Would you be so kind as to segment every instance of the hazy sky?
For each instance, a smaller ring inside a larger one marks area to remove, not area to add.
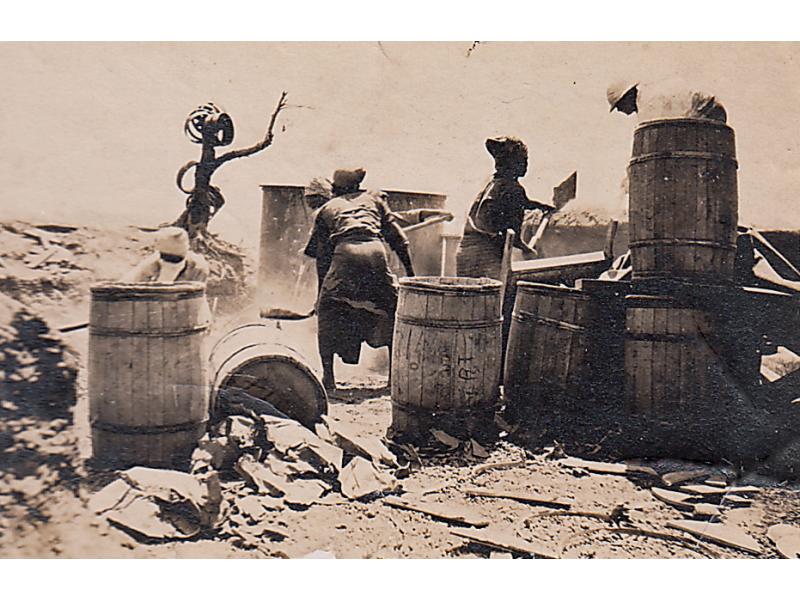
[[[0,44],[3,147],[0,174],[4,217],[23,216],[72,223],[109,221],[151,225],[178,215],[185,199],[173,182],[180,165],[199,156],[199,146],[189,142],[181,130],[186,115],[197,105],[212,100],[232,115],[237,128],[232,149],[258,141],[282,89],[288,91],[291,108],[281,115],[273,146],[256,156],[227,163],[213,178],[228,200],[217,226],[232,238],[257,239],[261,183],[301,183],[341,166],[365,166],[367,187],[446,192],[459,213],[491,173],[493,164],[482,143],[490,135],[515,135],[528,142],[532,166],[523,182],[531,196],[548,199],[552,187],[573,169],[579,170],[578,199],[573,206],[616,215],[625,207],[619,189],[630,152],[635,119],[609,112],[604,93],[609,82],[625,77],[645,83],[673,79],[715,94],[724,104],[737,137],[741,221],[767,227],[800,227],[796,188],[800,178],[800,44],[602,43],[482,43],[467,57],[468,43],[296,43],[86,44]]]

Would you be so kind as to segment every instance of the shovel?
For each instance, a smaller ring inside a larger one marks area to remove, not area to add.
[[[260,316],[262,319],[279,320],[294,320],[292,321],[303,320],[309,318],[316,314],[316,308],[312,308],[310,312],[304,314],[282,308],[269,308],[260,310]]]
[[[556,209],[544,216],[541,220],[537,230],[528,244],[530,248],[535,249],[550,221],[554,213],[560,210],[570,201],[576,197],[577,179],[577,171],[575,171],[553,190],[553,202]]]

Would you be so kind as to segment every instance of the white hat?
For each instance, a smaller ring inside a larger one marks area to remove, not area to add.
[[[610,106],[610,111],[614,110],[619,102],[630,92],[639,85],[637,81],[623,80],[614,83],[607,88],[607,99]]]
[[[165,254],[169,254],[185,258],[189,250],[189,240],[187,232],[183,229],[178,227],[168,227],[158,231],[156,241],[156,247],[159,252]]]

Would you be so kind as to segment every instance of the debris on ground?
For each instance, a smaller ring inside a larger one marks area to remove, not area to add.
[[[539,544],[535,544],[519,537],[512,533],[494,528],[477,531],[473,529],[450,529],[451,534],[465,539],[472,543],[482,545],[492,549],[496,549],[513,553],[541,558],[553,559],[558,558],[556,554]]]
[[[89,502],[89,507],[96,513],[118,527],[149,540],[167,540],[193,538],[203,531],[215,527],[220,513],[222,499],[218,482],[203,481],[189,474],[172,470],[135,467],[120,473],[118,478],[96,493]]]
[[[560,464],[566,467],[581,469],[594,473],[601,474],[625,475],[640,474],[654,476],[658,475],[651,467],[625,463],[609,463],[585,460],[573,457],[569,457],[560,460]]]
[[[700,470],[668,472],[660,477],[665,485],[672,486],[696,480],[708,476],[709,472],[706,470],[700,469]]]
[[[346,497],[352,499],[359,499],[376,494],[384,494],[394,491],[397,486],[397,481],[392,475],[380,470],[375,464],[357,455],[339,472],[339,482],[341,486],[341,493]]]
[[[447,522],[479,528],[488,526],[490,524],[488,520],[478,517],[470,511],[451,505],[426,501],[417,502],[393,497],[388,497],[383,500],[384,504],[392,507],[424,514],[435,519]]]
[[[767,536],[775,545],[778,551],[782,557],[792,559],[800,558],[800,528],[786,524],[778,524],[770,527],[767,531]]]
[[[501,498],[513,500],[526,504],[541,505],[567,509],[573,504],[569,501],[558,499],[539,496],[523,491],[500,491],[471,488],[464,491],[467,495],[488,498]]]
[[[728,524],[712,523],[688,520],[669,521],[668,526],[713,542],[757,555],[761,554],[763,550],[760,545],[755,539],[739,528]]]

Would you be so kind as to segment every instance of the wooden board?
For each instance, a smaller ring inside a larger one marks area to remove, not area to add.
[[[594,473],[602,474],[625,475],[636,474],[657,475],[655,471],[651,468],[643,466],[630,465],[623,463],[609,463],[585,460],[572,457],[560,460],[560,465],[575,468],[581,468]]]
[[[485,527],[489,525],[489,521],[466,513],[460,508],[438,503],[422,503],[405,500],[394,497],[388,497],[383,499],[384,504],[396,508],[420,513],[442,521],[474,527]]]
[[[693,510],[695,505],[694,505],[689,501],[699,499],[698,497],[688,494],[672,490],[668,490],[659,488],[651,488],[651,494],[657,499],[674,507],[687,510]]]
[[[800,558],[800,528],[786,524],[778,524],[770,527],[767,531],[767,535],[771,541],[775,544],[779,553],[785,558],[795,559]]]
[[[489,498],[495,498],[515,500],[522,503],[549,506],[560,508],[570,508],[572,504],[568,501],[561,500],[534,495],[524,491],[499,491],[483,489],[470,488],[465,490],[465,493],[470,496]]]
[[[736,527],[719,523],[712,523],[688,520],[669,521],[669,527],[680,530],[725,546],[757,555],[761,554],[763,550],[757,541],[742,530]]]
[[[710,495],[751,494],[761,492],[760,488],[753,486],[741,486],[721,487],[700,484],[696,485],[691,485],[681,486],[681,491],[692,494]]]
[[[512,533],[495,529],[491,530],[478,531],[466,529],[451,529],[450,533],[474,543],[480,544],[488,547],[520,554],[531,555],[541,558],[555,559],[559,557],[556,554],[540,545],[525,540]]]

